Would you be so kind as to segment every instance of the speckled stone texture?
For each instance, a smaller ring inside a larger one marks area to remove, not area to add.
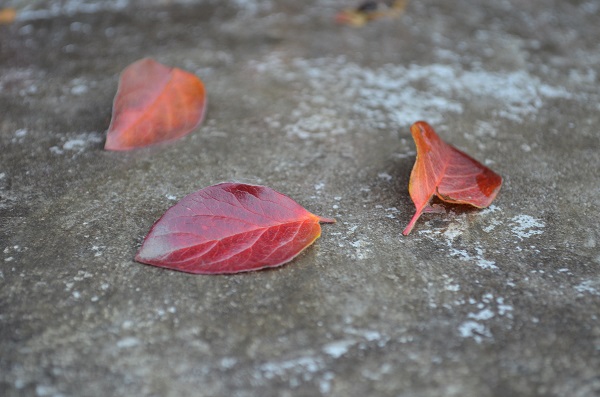
[[[340,0],[293,1],[41,0],[1,2],[17,8],[17,21],[0,28],[0,395],[5,396],[462,396],[600,396],[600,233],[597,201],[600,193],[599,1],[519,0],[479,1],[412,0],[401,19],[379,21],[358,29],[334,24],[334,14],[351,3]],[[267,185],[293,198],[311,212],[338,219],[335,225],[324,225],[322,238],[292,262],[278,269],[230,276],[195,276],[135,263],[132,259],[153,222],[184,195],[223,180]],[[206,84],[209,104],[205,122],[197,131],[177,142],[126,153],[102,151],[119,73],[130,63],[147,55],[197,74]],[[442,138],[503,175],[505,183],[493,205],[483,211],[450,206],[446,214],[424,214],[408,238],[400,235],[414,211],[407,189],[415,151],[408,126],[419,118],[430,122]]]

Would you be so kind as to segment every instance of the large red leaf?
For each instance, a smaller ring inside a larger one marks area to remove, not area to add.
[[[417,148],[417,158],[411,173],[409,185],[409,192],[416,208],[415,214],[403,232],[404,235],[408,235],[423,212],[427,209],[432,198],[435,194],[442,200],[449,203],[468,204],[481,208],[489,206],[496,196],[502,184],[502,178],[491,170],[466,154],[441,140],[430,125],[422,120],[411,125],[411,132]]]
[[[202,189],[187,196],[168,210],[152,227],[135,259],[139,262],[196,274],[225,273],[235,273],[279,266],[291,260],[318,238],[321,233],[320,223],[334,223],[333,219],[322,218],[307,211],[290,198],[267,187],[235,183],[223,183]]]
[[[145,58],[130,65],[122,72],[117,93],[114,100],[112,119],[109,127],[105,146],[105,150],[129,150],[154,144],[160,142],[178,139],[194,130],[203,120],[206,104],[205,88],[201,80],[192,74],[177,68],[168,67],[149,58]]]

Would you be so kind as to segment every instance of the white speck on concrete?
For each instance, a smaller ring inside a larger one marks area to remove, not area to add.
[[[501,212],[501,209],[495,205],[493,204],[488,207],[484,209],[483,209],[478,213],[482,216],[485,216],[491,214],[493,214],[497,212]]]
[[[489,207],[484,209],[479,213],[482,218],[488,220],[488,225],[482,228],[484,232],[489,233],[491,232],[499,226],[503,224],[503,221],[499,218],[493,217],[497,212],[501,212],[500,208],[494,205],[490,205]]]
[[[323,352],[329,355],[334,358],[338,358],[347,353],[350,347],[358,343],[354,340],[342,340],[326,344],[323,348]]]
[[[234,367],[237,363],[237,359],[232,357],[223,357],[220,362],[220,366],[225,369],[230,369]]]
[[[378,341],[383,339],[383,337],[381,333],[377,331],[370,330],[366,330],[363,334],[364,338],[368,341]]]
[[[252,0],[233,0],[232,4],[236,6],[244,15],[249,16],[255,16],[260,13],[268,13],[273,9],[273,4],[271,0],[258,1]]]
[[[479,321],[491,319],[493,316],[494,318],[494,312],[487,308],[486,308],[477,313],[469,313],[468,317]]]
[[[324,367],[324,363],[322,359],[318,357],[308,356],[302,356],[297,358],[283,361],[273,361],[267,362],[259,366],[260,371],[263,372],[265,378],[270,379],[274,378],[276,376],[283,376],[290,372],[295,373],[305,373],[309,375],[314,374]],[[308,377],[312,379],[312,376]]]
[[[476,247],[475,249],[477,254],[475,258],[476,260],[476,265],[481,268],[483,269],[490,270],[494,270],[499,268],[495,265],[495,261],[488,260],[483,257],[483,250],[480,248]]]
[[[591,280],[586,280],[574,287],[575,290],[581,294],[588,293],[594,295],[599,295],[600,297],[600,292],[594,285],[593,281]]]
[[[455,239],[463,233],[461,225],[454,224],[450,224],[446,230],[443,234],[447,241],[451,242],[455,240]]]
[[[379,178],[387,182],[390,182],[392,180],[392,176],[389,174],[385,172],[380,172],[382,173],[378,173],[378,178]]]
[[[76,32],[89,33],[91,30],[91,25],[87,24],[88,23],[83,23],[76,21],[71,23],[69,27],[71,31]]]
[[[22,379],[18,378],[14,380],[14,385],[16,389],[21,389],[25,387],[26,386],[26,382]]]
[[[374,370],[366,369],[366,368],[361,371],[362,376],[363,376],[367,379],[374,381],[380,381],[384,375],[388,374],[392,371],[393,367],[388,363],[385,363],[378,368],[379,369]]]
[[[503,303],[503,298],[497,298],[497,306],[498,314],[501,316],[506,316],[510,318],[512,318],[512,313],[514,309],[513,306],[509,305]]]
[[[535,218],[529,215],[522,214],[511,218],[511,222],[512,230],[513,234],[521,240],[528,238],[535,235],[541,235],[546,224],[540,219]]]
[[[106,247],[104,246],[99,246],[93,245],[91,249],[93,252],[94,250],[94,257],[98,257],[103,255],[103,252]]]
[[[498,269],[494,261],[488,260],[483,257],[483,251],[480,247],[475,247],[476,255],[469,254],[466,250],[462,250],[454,248],[450,248],[450,256],[454,256],[460,259],[465,261],[474,262],[479,267],[483,269],[489,270],[493,270]]]
[[[127,337],[122,339],[117,342],[117,347],[121,349],[122,348],[129,348],[137,346],[140,344],[140,340],[138,338],[132,337]]]
[[[37,396],[42,397],[50,396],[55,397],[63,397],[63,395],[58,393],[57,393],[55,388],[51,386],[40,385],[36,385],[35,392]]]
[[[595,248],[597,244],[596,245],[596,240],[593,235],[589,234],[587,239],[584,243],[584,247],[589,248]]]
[[[34,26],[30,24],[28,24],[23,26],[18,30],[18,31],[20,35],[27,35],[33,33],[35,30]]]
[[[502,225],[502,222],[496,219],[491,219],[489,225],[488,225],[482,228],[482,229],[484,232],[489,233],[493,231],[496,227]]]
[[[466,225],[466,215],[454,216],[451,212],[449,218],[450,222],[447,228],[422,230],[418,233],[424,235],[433,240],[439,241],[440,237],[444,239],[449,250],[449,255],[464,261],[474,263],[482,269],[491,270],[499,269],[496,265],[495,261],[489,260],[485,257],[485,249],[481,248],[481,244],[473,243],[469,251],[457,247],[458,244],[454,241],[464,232]],[[496,210],[492,207],[491,211],[492,213]]]
[[[477,343],[481,343],[483,340],[483,338],[491,338],[492,336],[491,332],[486,326],[475,321],[469,320],[461,323],[458,329],[460,336],[464,338],[473,338]]]
[[[60,16],[73,16],[77,14],[93,14],[102,11],[118,11],[126,8],[129,4],[129,0],[117,0],[108,2],[104,1],[86,2],[79,0],[66,0],[56,3],[49,3],[46,7],[24,8],[17,15],[16,20],[20,22],[27,21],[32,21],[42,19],[51,19]]]
[[[72,278],[76,281],[81,281],[85,279],[93,277],[93,274],[89,272],[81,270],[79,270],[75,276]]]
[[[365,330],[348,327],[343,330],[346,334],[361,338],[368,342],[376,342],[378,346],[382,347],[390,340],[389,336],[385,335],[378,331],[374,330]]]
[[[408,151],[410,152],[402,153],[395,153],[394,156],[396,158],[401,159],[414,157],[416,154],[416,152],[412,151]]]
[[[70,139],[63,144],[63,149],[68,150],[77,150],[85,146],[86,142],[84,140],[80,139]]]
[[[366,241],[362,235],[363,238],[359,238],[353,241],[346,241],[346,245],[347,244],[355,249],[349,252],[350,256],[354,259],[359,260],[366,260],[371,256],[372,252],[370,248],[371,244],[367,239]],[[353,233],[347,233],[347,235],[353,235]],[[344,246],[341,243],[340,246]]]
[[[335,376],[335,374],[331,372],[326,372],[320,380],[319,383],[319,389],[322,394],[327,395],[331,392],[331,383]]]
[[[356,241],[348,243],[353,247],[356,248],[360,248],[363,244],[362,240],[358,240]]]
[[[90,132],[86,133],[78,134],[76,137],[69,139],[62,144],[62,148],[57,146],[50,147],[50,151],[54,154],[61,155],[65,153],[65,151],[73,151],[79,153],[83,152],[88,146],[104,141],[100,133]]]
[[[87,92],[88,91],[88,87],[86,85],[82,84],[79,84],[71,88],[71,93],[74,95],[81,95]]]
[[[536,114],[544,105],[544,100],[558,98],[571,99],[574,95],[564,88],[550,85],[524,70],[508,72],[496,72],[479,69],[465,70],[458,61],[454,64],[402,65],[387,64],[377,68],[363,67],[344,58],[288,59],[280,53],[274,53],[250,65],[261,75],[288,84],[301,84],[304,88],[300,95],[297,109],[290,116],[291,120],[283,120],[283,129],[290,136],[296,136],[302,139],[320,139],[346,131],[349,121],[340,115],[350,113],[356,115],[360,123],[374,132],[411,125],[415,120],[425,119],[434,124],[441,122],[445,113],[463,113],[463,102],[477,100],[491,104],[491,116],[521,122],[527,117]],[[322,86],[335,88],[323,94]],[[335,102],[337,106],[326,105]]]

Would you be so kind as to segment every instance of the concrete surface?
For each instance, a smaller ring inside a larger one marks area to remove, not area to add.
[[[598,1],[519,0],[479,1],[413,0],[401,20],[386,20],[357,29],[335,25],[331,18],[347,1],[68,1],[9,1],[19,12],[16,22],[0,27],[0,396],[600,396],[600,244],[598,206],[600,191],[600,97],[598,69],[600,62],[600,5]],[[325,225],[321,239],[292,263],[279,269],[232,276],[194,276],[135,263],[132,259],[149,227],[164,211],[188,193],[223,180],[265,184],[291,196],[312,212],[339,220],[336,225]],[[120,70],[145,55],[196,73],[205,81],[210,98],[206,122],[199,130],[178,142],[127,154],[102,151]],[[451,207],[448,214],[425,214],[409,237],[400,235],[414,210],[406,189],[415,153],[408,126],[419,118],[431,122],[443,138],[489,165],[506,179],[494,206],[482,211]]]

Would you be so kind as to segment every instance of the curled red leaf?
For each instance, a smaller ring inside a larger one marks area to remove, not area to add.
[[[268,187],[236,183],[223,183],[202,189],[187,196],[168,210],[152,227],[135,258],[138,262],[195,274],[236,273],[283,265],[291,260],[318,238],[321,233],[320,223],[334,223],[333,219],[322,218],[309,212],[288,197]]]
[[[490,205],[495,198],[502,184],[502,177],[466,154],[441,140],[430,125],[422,120],[411,125],[411,132],[417,148],[417,157],[411,173],[409,184],[409,192],[417,211],[403,232],[404,235],[408,235],[421,215],[428,207],[431,200],[435,195],[445,202],[461,204],[468,204],[480,208],[484,208]]]
[[[204,85],[198,77],[181,69],[168,67],[149,58],[145,58],[130,65],[122,72],[117,93],[114,100],[112,119],[108,131],[105,146],[105,150],[129,150],[181,138],[199,126],[203,119],[206,105],[206,97]]]

